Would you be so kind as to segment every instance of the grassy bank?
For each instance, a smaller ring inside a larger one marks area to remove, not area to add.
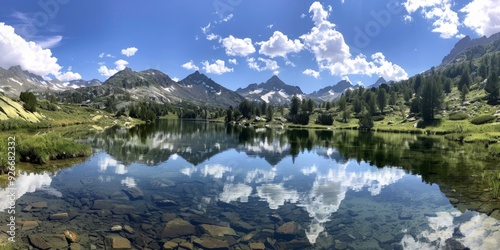
[[[0,165],[4,174],[7,170],[6,168],[8,165],[8,156],[7,152],[15,152],[16,161],[26,162],[38,164],[46,164],[51,160],[75,158],[80,157],[85,157],[91,155],[92,151],[90,146],[77,143],[70,139],[66,138],[59,134],[55,133],[50,133],[38,135],[30,135],[23,133],[16,133],[18,134],[6,135],[4,134],[0,135],[0,152],[4,152],[0,156]],[[15,144],[10,144],[14,149],[9,150],[7,142],[12,140],[8,140],[8,137],[15,137]]]

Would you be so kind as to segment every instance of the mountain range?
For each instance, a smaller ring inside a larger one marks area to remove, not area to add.
[[[58,97],[75,103],[90,102],[96,103],[103,102],[110,96],[122,101],[122,105],[135,101],[151,101],[159,103],[174,103],[187,102],[202,106],[206,105],[225,108],[231,105],[236,106],[244,99],[251,101],[260,102],[264,101],[273,105],[287,105],[295,94],[300,98],[310,98],[318,102],[331,101],[337,99],[345,90],[355,88],[353,84],[348,81],[343,80],[333,85],[322,88],[307,95],[297,86],[292,86],[285,83],[275,75],[265,82],[259,83],[252,83],[244,88],[239,88],[235,91],[226,88],[200,72],[196,71],[180,81],[175,81],[161,71],[151,69],[137,72],[129,68],[119,71],[104,82],[94,79],[89,81],[79,80],[63,82],[56,79],[50,80],[24,70],[19,66],[14,66],[7,69],[0,68],[0,92],[9,97],[17,98],[22,91],[31,91],[38,93],[54,92]],[[459,63],[468,58],[475,58],[487,52],[500,51],[500,32],[489,37],[474,39],[467,36],[460,40],[443,60],[442,64],[437,67],[447,67],[454,64]],[[374,84],[366,86],[378,88],[382,84],[392,84],[381,77]]]

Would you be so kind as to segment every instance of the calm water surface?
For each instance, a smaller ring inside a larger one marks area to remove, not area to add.
[[[160,249],[167,240],[179,245],[193,243],[195,250],[217,245],[222,248],[247,249],[264,246],[268,249],[464,249],[497,249],[500,245],[500,199],[495,199],[484,178],[498,173],[498,165],[478,148],[453,144],[442,139],[423,136],[378,134],[359,134],[353,131],[324,131],[249,129],[229,127],[219,124],[172,121],[160,121],[129,130],[114,129],[80,140],[93,146],[96,152],[82,163],[51,173],[22,173],[17,182],[16,220],[20,221],[16,236],[18,249],[26,249],[34,245],[27,236],[33,234],[39,235],[55,249],[68,249],[69,243],[59,236],[67,229],[79,234],[81,249],[111,249],[104,238],[111,235],[119,235],[132,243],[133,249]],[[1,190],[0,205],[4,210],[8,207],[7,190]],[[115,225],[128,226],[134,230],[110,230]],[[39,226],[25,226],[24,221],[36,221]],[[58,213],[68,213],[61,220],[53,216]],[[8,223],[8,214],[3,212],[0,216]],[[223,226],[214,229],[205,225]],[[182,222],[179,226],[171,221]]]

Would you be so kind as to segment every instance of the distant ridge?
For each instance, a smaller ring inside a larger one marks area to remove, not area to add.
[[[489,37],[484,36],[480,38],[474,39],[472,39],[468,36],[466,36],[456,43],[454,47],[450,52],[448,55],[443,58],[442,63],[443,64],[447,63],[451,61],[457,56],[461,53],[470,48],[474,46],[483,45],[485,45],[490,43],[496,40],[500,39],[500,32],[495,34],[494,34]]]

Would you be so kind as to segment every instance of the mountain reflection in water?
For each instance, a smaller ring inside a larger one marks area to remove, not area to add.
[[[87,215],[74,218],[65,226],[80,233],[83,244],[99,244],[93,232],[102,232],[104,238],[110,226],[118,222],[112,217],[99,217],[80,201],[109,199],[113,202],[134,206],[137,213],[146,216],[150,227],[130,216],[119,222],[128,224],[136,231],[160,242],[167,240],[159,236],[165,225],[164,215],[190,220],[192,216],[204,216],[203,223],[208,221],[229,226],[239,233],[232,238],[237,241],[252,231],[252,242],[265,242],[281,249],[299,248],[328,249],[338,248],[372,249],[435,249],[465,246],[474,249],[496,249],[500,244],[499,201],[483,190],[479,200],[476,195],[485,188],[473,177],[485,170],[494,171],[495,162],[480,150],[469,145],[462,146],[439,138],[412,135],[366,134],[349,131],[328,131],[252,129],[194,122],[161,121],[128,130],[112,129],[83,140],[96,148],[96,153],[85,162],[52,174],[35,175],[27,173],[18,180],[19,204],[28,205],[31,201],[48,200],[49,211],[59,212],[65,206]],[[20,213],[20,218],[45,220],[41,232],[52,233],[64,226],[50,220],[41,213]],[[291,240],[277,232],[287,222],[294,222],[300,227]],[[144,199],[132,200],[122,191],[132,187],[144,193]],[[160,207],[153,197],[162,197],[171,201],[174,207]],[[90,225],[80,220],[101,221]],[[4,209],[8,201],[0,200]],[[53,201],[58,207],[50,207]],[[268,237],[278,240],[269,242]],[[239,223],[247,223],[243,228]]]

